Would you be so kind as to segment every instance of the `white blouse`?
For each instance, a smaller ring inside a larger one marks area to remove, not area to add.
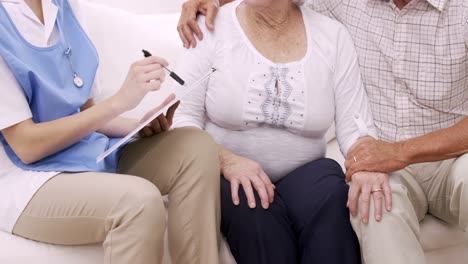
[[[3,147],[0,144],[0,231],[12,232],[12,231],[17,220],[33,196],[41,186],[51,178],[61,172],[48,172],[28,171],[20,168],[13,164],[6,154]],[[51,0],[43,0],[42,2],[45,24],[42,24],[33,12],[25,2],[21,0],[0,0],[0,4],[5,8],[18,30],[26,40],[35,46],[41,47],[45,47],[53,45],[58,41],[60,36],[55,25],[58,9]],[[3,58],[0,55],[0,130],[2,130],[26,120],[32,118],[32,114],[22,88],[19,84]],[[99,90],[95,83],[91,92],[91,98],[99,96]],[[70,1],[74,3],[77,1]]]
[[[237,19],[236,10],[242,1],[238,0],[222,7],[219,12],[216,22],[216,29],[213,33],[205,29],[203,18],[198,22],[203,30],[204,38],[195,49],[188,50],[182,55],[183,61],[176,71],[190,85],[213,67],[218,70],[204,86],[194,91],[183,100],[176,114],[174,122],[174,127],[193,126],[207,130],[218,143],[237,154],[256,160],[273,181],[277,181],[296,168],[308,162],[326,156],[325,134],[335,121],[337,137],[342,152],[345,157],[348,151],[358,138],[367,135],[376,136],[375,130],[366,95],[361,79],[355,50],[350,35],[342,25],[331,19],[306,8],[300,8],[303,14],[307,37],[307,53],[301,60],[283,64],[275,63],[266,58],[254,47],[245,34]]]

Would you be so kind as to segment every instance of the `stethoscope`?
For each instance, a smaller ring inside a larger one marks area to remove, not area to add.
[[[57,22],[56,24],[58,28],[60,37],[62,41],[67,48],[65,49],[64,54],[66,56],[70,66],[70,68],[73,74],[73,81],[74,85],[78,88],[82,88],[84,85],[84,81],[75,70],[72,60],[72,49],[70,45],[68,43],[65,38],[65,34],[64,30],[62,30],[60,23],[61,23],[61,19],[60,22],[57,17]]]
[[[70,67],[73,73],[73,81],[74,85],[78,88],[82,88],[84,86],[84,82],[82,78],[78,75],[74,68],[72,60],[72,50],[69,46],[65,51],[64,53],[67,57]]]

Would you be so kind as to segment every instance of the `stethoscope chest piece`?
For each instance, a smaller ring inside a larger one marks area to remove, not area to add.
[[[74,85],[78,88],[82,88],[84,84],[84,82],[82,78],[80,78],[75,72],[74,76],[74,80],[73,78]]]
[[[71,48],[67,48],[64,53],[67,57],[69,64],[74,76],[73,78],[73,82],[76,87],[78,88],[82,88],[84,84],[83,78],[79,77],[74,68],[71,57],[72,55],[72,53]]]

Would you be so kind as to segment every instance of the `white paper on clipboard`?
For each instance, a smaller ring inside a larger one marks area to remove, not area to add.
[[[163,108],[155,113],[131,132],[106,151],[97,157],[96,162],[98,163],[105,159],[108,155],[117,150],[121,146],[129,141],[135,135],[142,129],[150,123],[150,122],[163,113],[167,111],[168,108],[187,95],[192,91],[197,88],[201,86],[204,82],[210,78],[212,74],[217,70],[213,68],[206,74],[202,77],[194,84],[188,87],[184,85],[185,88],[183,92],[179,94],[169,103]]]

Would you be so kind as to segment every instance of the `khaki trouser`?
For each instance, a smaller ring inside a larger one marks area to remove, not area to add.
[[[12,233],[32,240],[61,245],[78,245],[103,242],[106,264],[158,264],[162,262],[163,252],[163,240],[166,228],[166,213],[160,193],[169,194],[168,223],[169,247],[174,264],[190,263],[211,264],[218,263],[219,211],[220,174],[216,146],[209,136],[201,130],[190,128],[183,128],[133,142],[123,149],[118,168],[120,174],[98,173],[63,173],[53,178],[39,189],[17,222]]]
[[[419,240],[419,222],[428,213],[449,223],[458,225],[463,231],[468,232],[468,153],[457,159],[453,159],[437,162],[414,164],[392,175],[390,180],[393,194],[393,208],[391,212],[383,212],[382,222],[376,222],[374,216],[374,206],[371,198],[370,220],[367,225],[363,224],[359,215],[350,219],[360,241],[364,262],[368,264],[421,264],[425,263],[425,256]]]

